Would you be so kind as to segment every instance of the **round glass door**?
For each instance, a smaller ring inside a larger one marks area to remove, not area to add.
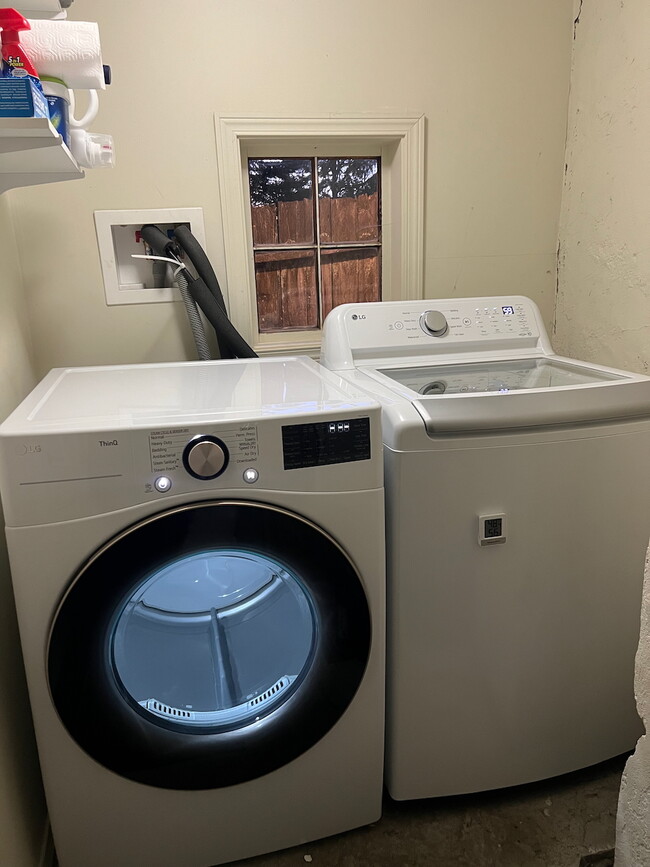
[[[299,579],[273,560],[260,555],[227,549],[191,555],[169,564],[140,585],[128,599],[116,621],[110,644],[116,675],[127,694],[161,725],[203,732],[224,731],[254,722],[289,698],[310,666],[319,624],[309,592]]]
[[[281,508],[250,502],[210,501],[165,511],[129,527],[98,550],[72,579],[53,621],[48,650],[48,677],[53,702],[67,731],[91,757],[120,775],[149,785],[178,789],[219,788],[259,777],[287,763],[311,747],[333,727],[352,701],[365,671],[371,643],[370,614],[360,578],[343,549],[317,525]]]

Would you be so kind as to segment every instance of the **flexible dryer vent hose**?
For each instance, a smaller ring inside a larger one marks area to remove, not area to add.
[[[183,271],[180,271],[176,277],[176,282],[183,301],[199,358],[199,360],[211,360],[212,357],[199,311],[196,303],[189,292],[188,283]]]

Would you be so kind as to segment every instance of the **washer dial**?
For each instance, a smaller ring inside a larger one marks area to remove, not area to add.
[[[229,458],[228,450],[225,444],[216,437],[208,435],[198,435],[187,444],[183,452],[183,463],[188,473],[197,479],[204,480],[214,479],[223,473],[227,466]]]
[[[442,312],[434,310],[430,310],[424,312],[420,318],[420,325],[423,331],[431,336],[442,337],[447,333],[449,328],[447,320]]]

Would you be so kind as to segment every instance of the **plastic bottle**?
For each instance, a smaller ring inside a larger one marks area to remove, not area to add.
[[[71,144],[70,133],[70,117],[69,113],[70,99],[68,88],[62,80],[44,76],[41,80],[43,92],[47,100],[51,124],[63,139],[69,149]]]
[[[96,90],[88,90],[88,105],[85,114],[80,118],[75,117],[76,104],[73,90],[70,90],[68,95],[70,107],[70,127],[80,129],[87,129],[90,124],[97,117],[99,106],[99,98]]]
[[[80,167],[89,168],[114,167],[115,163],[113,140],[110,135],[89,133],[82,129],[71,128],[71,151]]]
[[[29,22],[14,8],[0,8],[0,20],[2,48],[3,76],[12,75],[14,70],[24,70],[40,87],[40,80],[36,70],[22,48],[19,38],[20,31],[31,29]]]
[[[17,116],[49,117],[49,111],[38,74],[21,45],[19,37],[20,31],[30,29],[30,23],[14,8],[0,8],[0,37],[2,45],[2,68],[0,72],[0,79],[4,82],[2,96],[4,107],[3,115],[7,112]]]

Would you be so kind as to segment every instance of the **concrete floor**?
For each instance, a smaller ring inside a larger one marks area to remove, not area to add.
[[[614,848],[617,801],[621,775],[627,755],[591,768],[547,781],[495,792],[415,802],[396,802],[386,797],[383,818],[374,825],[305,845],[236,863],[242,867],[296,867],[310,863],[317,867],[587,867],[611,867],[612,859],[603,853]]]

